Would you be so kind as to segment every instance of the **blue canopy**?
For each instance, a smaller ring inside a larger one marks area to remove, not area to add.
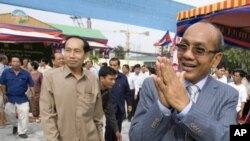
[[[179,11],[183,10],[187,10],[193,7],[176,2],[172,0],[0,0],[1,3],[18,6],[48,11],[65,14],[77,16],[87,17],[124,23],[163,30],[169,30],[172,32],[176,32],[176,16]]]

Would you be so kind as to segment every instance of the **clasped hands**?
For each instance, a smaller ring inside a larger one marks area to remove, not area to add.
[[[165,57],[159,57],[157,58],[156,67],[157,75],[153,76],[154,81],[158,92],[159,99],[162,104],[168,108],[173,108],[180,112],[187,106],[189,102],[189,98],[186,93],[185,82],[185,77],[184,79],[185,71],[179,72],[175,72],[172,66],[172,62],[168,59]]]

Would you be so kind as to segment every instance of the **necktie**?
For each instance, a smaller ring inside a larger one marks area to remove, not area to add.
[[[187,90],[189,94],[190,99],[195,103],[196,103],[197,98],[197,94],[199,91],[199,87],[195,85],[191,85],[187,87]]]

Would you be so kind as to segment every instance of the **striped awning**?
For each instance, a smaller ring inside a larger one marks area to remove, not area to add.
[[[112,50],[113,49],[109,46],[108,45],[97,42],[93,41],[88,41],[90,47],[93,48],[104,49],[108,49]]]
[[[0,42],[61,42],[63,39],[59,36],[61,35],[61,31],[59,30],[55,30],[38,28],[23,26],[7,24],[0,23]]]
[[[191,10],[182,11],[177,14],[177,21],[179,21],[190,18],[200,16],[206,15],[220,11],[230,9],[241,7],[245,6],[250,5],[250,0],[227,0],[220,2],[204,6],[191,9]]]
[[[250,0],[229,0],[221,2],[201,7],[197,7],[197,8],[186,11],[182,11],[178,13],[177,22],[177,34],[178,36],[182,36],[186,29],[191,25],[197,22],[203,21],[212,23],[218,27],[221,31],[224,37],[224,41],[228,44],[233,46],[240,47],[246,49],[250,49]]]

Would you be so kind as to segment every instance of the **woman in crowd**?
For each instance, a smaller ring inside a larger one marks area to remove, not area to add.
[[[29,70],[31,75],[34,82],[35,95],[31,97],[30,106],[31,104],[31,111],[33,115],[33,116],[36,120],[36,122],[40,122],[39,115],[40,111],[39,113],[39,102],[41,86],[43,76],[41,72],[37,71],[39,66],[38,62],[34,61],[30,62],[29,61],[28,68]]]

